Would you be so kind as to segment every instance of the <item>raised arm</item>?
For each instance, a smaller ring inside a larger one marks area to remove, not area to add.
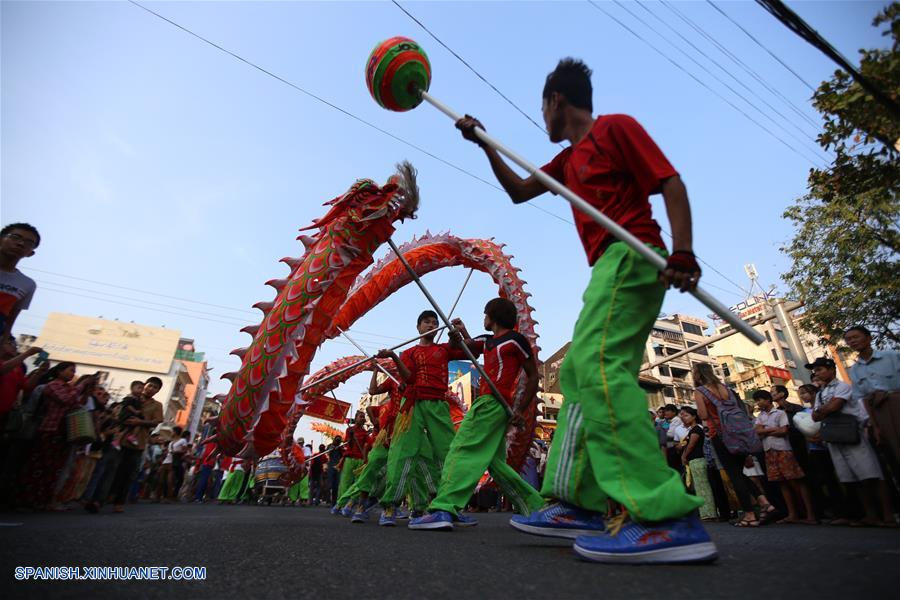
[[[475,118],[468,115],[458,121],[455,126],[461,131],[464,138],[476,144],[484,150],[494,174],[514,203],[518,204],[529,200],[547,191],[546,187],[533,175],[523,178],[510,168],[497,151],[484,143],[476,136],[474,131],[475,127],[486,128]]]

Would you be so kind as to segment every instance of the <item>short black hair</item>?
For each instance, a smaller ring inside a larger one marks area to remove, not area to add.
[[[804,384],[799,387],[797,391],[802,391],[814,396],[819,392],[819,388],[812,384]]]
[[[772,401],[772,396],[769,391],[763,390],[755,390],[752,395],[753,400],[766,400],[770,402]]]
[[[145,382],[139,380],[135,380],[131,382],[130,387],[132,387],[136,385],[141,385],[141,386],[145,385]]]
[[[24,230],[33,234],[36,238],[35,249],[39,246],[41,238],[39,232],[33,225],[26,223],[15,223],[4,226],[0,231],[0,237],[4,236],[16,229]]]
[[[788,389],[783,385],[774,385],[773,388],[786,397],[788,396]]]
[[[179,426],[175,426],[173,429],[173,431],[176,435],[180,435],[182,433],[183,429]]]
[[[560,93],[573,107],[592,111],[592,88],[591,81],[592,71],[584,62],[578,59],[568,57],[561,59],[555,69],[547,75],[543,92],[543,98],[548,99],[553,92]]]
[[[517,310],[515,304],[508,299],[499,297],[491,300],[485,305],[484,312],[493,322],[502,327],[508,329],[512,329],[516,326],[517,320]]]
[[[670,404],[666,404],[663,408],[664,411],[667,411],[678,412],[678,409],[675,404],[668,403]]]
[[[857,331],[869,337],[873,337],[869,329],[862,325],[855,325],[845,330],[844,335],[852,331]]]
[[[418,317],[417,322],[417,326],[421,324],[424,319],[428,318],[433,318],[436,320],[439,318],[435,311],[431,310],[424,310]]]
[[[680,411],[686,412],[694,417],[697,417],[697,411],[694,407],[688,406],[684,406],[680,408]]]
[[[150,383],[154,383],[161,388],[163,387],[162,380],[159,378],[154,376],[149,378],[145,381],[145,385]]]

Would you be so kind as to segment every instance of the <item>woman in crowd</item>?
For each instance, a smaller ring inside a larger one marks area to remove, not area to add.
[[[41,400],[44,415],[39,427],[34,451],[24,465],[20,476],[21,482],[19,504],[37,509],[45,509],[50,508],[57,483],[65,466],[70,448],[66,438],[65,415],[85,402],[85,393],[90,391],[96,383],[93,376],[82,378],[77,385],[70,384],[75,376],[75,363],[63,362],[52,368],[48,374],[52,379],[43,390]]]
[[[722,440],[723,424],[716,404],[730,407],[739,402],[732,392],[718,379],[709,363],[696,363],[693,368],[693,379],[697,388],[692,396],[697,406],[697,411],[706,426],[714,450],[730,480],[744,514],[735,525],[741,527],[758,527],[763,519],[767,518],[775,509],[764,494],[760,494],[751,481],[742,472],[743,466],[749,455],[731,453]],[[758,505],[759,515],[754,510]],[[751,425],[750,432],[755,436]]]
[[[690,478],[690,486],[695,494],[704,500],[704,504],[699,509],[701,519],[707,521],[715,521],[717,516],[714,496],[707,477],[707,466],[703,448],[705,434],[698,421],[697,410],[692,407],[686,406],[680,409],[680,418],[687,432],[680,443],[682,464],[685,468],[686,477]]]

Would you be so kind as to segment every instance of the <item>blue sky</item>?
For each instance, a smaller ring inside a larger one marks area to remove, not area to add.
[[[418,219],[399,226],[395,238],[399,243],[428,230],[505,242],[529,284],[545,357],[569,340],[589,271],[573,226],[533,208],[512,205],[505,195],[290,88],[127,2],[2,2],[2,222],[29,221],[39,228],[44,239],[36,255],[19,265],[40,284],[32,307],[18,322],[19,332],[38,332],[48,312],[61,311],[176,328],[196,341],[218,374],[240,365],[227,351],[249,341],[238,329],[260,319],[249,305],[274,296],[264,281],[286,275],[280,257],[301,255],[296,229],[325,213],[321,203],[343,192],[359,176],[384,181],[398,160],[409,159],[419,168],[423,199]],[[793,233],[780,214],[793,199],[804,194],[810,161],[794,153],[587,2],[409,2],[402,5],[539,123],[542,80],[562,56],[582,57],[593,69],[595,113],[628,113],[640,120],[684,177],[692,201],[696,253],[736,283],[747,285],[742,265],[754,261],[765,283],[774,284],[789,265],[778,249]],[[363,63],[376,41],[398,34],[415,38],[428,50],[434,72],[431,93],[457,110],[477,115],[494,135],[538,165],[549,160],[560,149],[391,3],[240,2],[147,2],[148,7],[334,104],[483,178],[493,180],[481,151],[459,139],[449,120],[428,105],[400,115],[382,110],[368,96],[362,76]],[[816,129],[740,70],[662,3],[599,4],[813,160]],[[722,44],[818,124],[808,88],[705,2],[677,2],[674,6]],[[752,2],[723,2],[717,4],[814,86],[834,72],[835,65]],[[791,2],[791,6],[854,62],[859,48],[885,45],[870,23],[882,2]],[[375,309],[354,327],[359,340],[372,351],[414,331],[412,316],[427,306],[419,291],[410,286]],[[778,128],[633,17],[638,15],[770,114],[770,110],[689,47],[650,13],[666,21],[791,119]],[[494,289],[486,275],[474,276],[458,313],[475,324]],[[467,274],[459,267],[427,276],[425,282],[448,309]],[[706,267],[704,281],[726,305],[742,300],[738,287]],[[692,298],[669,292],[663,311],[704,315],[708,312]],[[356,350],[344,342],[326,343],[312,369]],[[572,217],[563,200],[547,195],[534,203],[568,220]],[[366,384],[362,376],[343,387],[339,395],[353,402]],[[663,227],[669,229],[658,197],[653,205]]]

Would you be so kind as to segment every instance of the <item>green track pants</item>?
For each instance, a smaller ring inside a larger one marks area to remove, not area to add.
[[[521,478],[506,462],[506,443],[507,413],[499,401],[492,395],[485,395],[476,399],[465,416],[453,440],[445,460],[437,495],[428,507],[429,511],[445,511],[457,514],[468,502],[480,478],[487,469],[504,494],[513,504],[518,512],[527,515],[543,506],[543,500],[538,492]]]
[[[413,503],[415,507],[424,507],[427,502],[420,502],[423,491],[429,496],[436,493],[440,471],[455,434],[447,404],[444,400],[421,400],[416,402],[410,411],[399,415],[395,424],[394,434],[388,458],[388,482],[387,487],[381,499],[381,504],[387,507],[399,504],[408,491],[413,494]],[[429,445],[431,449],[431,458],[426,454]],[[417,483],[417,479],[425,486],[424,490]]]
[[[635,521],[655,521],[683,516],[701,505],[702,500],[687,493],[677,472],[668,467],[658,447],[658,439],[649,418],[646,394],[638,385],[638,376],[647,338],[660,310],[665,290],[659,281],[657,270],[621,241],[610,245],[593,267],[590,283],[583,297],[584,305],[576,324],[571,345],[560,371],[560,384],[564,399],[549,456],[542,491],[543,497],[562,500],[595,512],[607,512],[607,497],[623,504]]]

